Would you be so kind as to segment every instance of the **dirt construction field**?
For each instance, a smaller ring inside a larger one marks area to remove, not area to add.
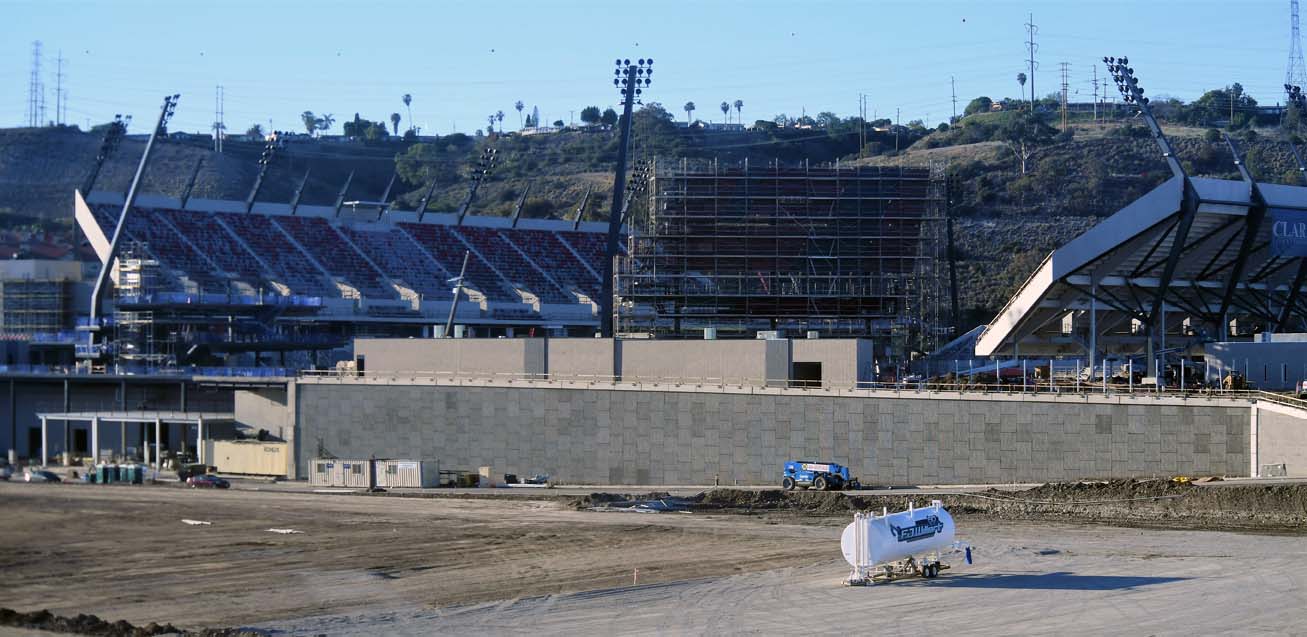
[[[724,507],[709,496],[688,513],[640,514],[590,511],[591,498],[491,499],[369,497],[265,490],[195,491],[177,488],[0,483],[0,607],[70,616],[83,612],[140,625],[158,621],[189,629],[243,626],[278,635],[564,634],[831,633],[855,630],[920,634],[928,623],[962,634],[1185,634],[1240,633],[1299,634],[1307,631],[1307,540],[1298,517],[1279,515],[1269,533],[1190,530],[1210,523],[1112,527],[1091,519],[1065,518],[1008,503],[1006,513],[956,506],[959,537],[976,546],[976,560],[930,581],[911,579],[863,589],[840,586],[849,569],[839,554],[838,536],[850,516],[827,505],[785,508],[765,495]],[[22,628],[0,627],[0,635],[45,634]],[[187,526],[183,518],[211,523]]]

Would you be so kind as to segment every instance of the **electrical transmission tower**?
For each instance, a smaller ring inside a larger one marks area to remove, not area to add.
[[[214,151],[218,153],[222,153],[225,134],[224,109],[224,88],[221,84],[216,87],[215,100],[215,121],[213,125],[214,135]]]
[[[32,64],[29,85],[28,116],[28,126],[35,127],[40,126],[43,104],[42,87],[40,70],[42,42],[34,40],[32,54]]]
[[[1289,57],[1287,66],[1285,84],[1289,86],[1302,86],[1307,85],[1307,66],[1305,66],[1300,40],[1299,19],[1299,5],[1298,0],[1290,0],[1291,12],[1291,37]]]
[[[1030,71],[1029,76],[1031,104],[1032,114],[1035,110],[1035,105],[1037,102],[1035,87],[1035,71],[1038,65],[1035,59],[1035,55],[1038,50],[1038,46],[1036,43],[1036,36],[1038,32],[1038,28],[1033,21],[1033,14],[1030,13],[1029,20],[1025,25],[1028,32],[1028,39],[1026,43],[1029,51],[1029,63]]]

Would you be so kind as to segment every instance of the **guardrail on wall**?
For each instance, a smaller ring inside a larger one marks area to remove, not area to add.
[[[1255,390],[1239,390],[1216,388],[1184,389],[1125,384],[1049,383],[1005,384],[961,383],[888,383],[860,382],[853,385],[842,385],[785,379],[748,378],[607,376],[598,375],[408,371],[404,372],[331,370],[306,370],[299,373],[299,378],[330,382],[429,382],[446,385],[550,385],[663,389],[676,388],[699,391],[719,391],[769,393],[778,389],[809,391],[826,395],[856,394],[865,395],[870,391],[910,396],[916,394],[987,394],[1021,396],[1089,396],[1093,395],[1159,397],[1190,399],[1215,398],[1269,401],[1307,411],[1307,402],[1291,395]]]

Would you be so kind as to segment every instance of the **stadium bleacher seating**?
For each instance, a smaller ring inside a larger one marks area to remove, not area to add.
[[[391,278],[423,295],[439,298],[448,298],[451,287],[445,282],[454,275],[448,273],[410,237],[398,229],[392,228],[381,230],[364,229],[356,227],[342,226],[339,230],[364,252]]]
[[[233,237],[224,227],[216,222],[211,213],[171,210],[164,216],[189,242],[206,255],[217,267],[256,288],[264,284],[264,266],[238,242]]]
[[[234,232],[274,270],[270,278],[281,281],[296,294],[329,297],[340,297],[340,292],[326,281],[322,273],[301,250],[288,242],[283,234],[268,216],[253,214],[222,214],[218,221]]]
[[[598,276],[587,268],[586,263],[580,262],[555,231],[517,229],[510,231],[499,231],[505,240],[510,241],[528,255],[534,263],[548,272],[561,285],[575,288],[593,299],[599,294],[600,282]]]
[[[494,269],[509,281],[535,294],[545,303],[570,303],[576,301],[555,284],[508,241],[496,229],[471,226],[463,226],[454,230],[491,263]]]
[[[129,217],[124,240],[141,244],[169,272],[180,276],[165,283],[178,286],[183,278],[197,285],[201,293],[231,294],[231,281],[239,281],[257,289],[272,291],[272,281],[286,286],[291,294],[335,299],[343,296],[333,279],[357,289],[365,300],[394,300],[400,296],[391,282],[438,301],[449,297],[449,279],[457,275],[465,253],[470,253],[465,284],[496,305],[493,316],[523,318],[537,316],[516,290],[531,294],[546,304],[578,304],[574,291],[597,299],[605,236],[601,233],[566,230],[504,228],[472,223],[456,227],[440,223],[345,223],[317,215],[288,215],[137,207]],[[112,234],[120,207],[98,203],[90,208],[106,237]]]
[[[289,234],[319,264],[330,273],[358,290],[365,296],[378,299],[395,299],[397,295],[393,288],[385,283],[380,273],[347,241],[324,219],[319,217],[303,217],[279,216],[272,217],[273,221]]]
[[[407,232],[440,263],[442,267],[456,276],[462,265],[464,255],[468,250],[467,246],[449,227],[430,224],[400,223],[400,227]],[[473,252],[468,259],[465,284],[479,291],[492,301],[520,302],[520,297],[513,293],[511,287],[488,265]]]

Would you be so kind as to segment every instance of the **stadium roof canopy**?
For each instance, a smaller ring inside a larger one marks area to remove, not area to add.
[[[1240,336],[1252,330],[1279,331],[1302,328],[1307,314],[1301,295],[1307,272],[1302,244],[1307,236],[1293,237],[1295,227],[1300,234],[1307,219],[1307,188],[1259,183],[1255,189],[1246,181],[1191,178],[1193,190],[1187,203],[1183,176],[1174,176],[1047,257],[977,339],[976,356],[1033,355],[1087,355],[1090,351],[1131,354],[1145,351],[1151,327],[1154,344],[1164,349],[1223,338],[1231,321],[1236,321]],[[1283,244],[1286,227],[1290,233],[1288,249]]]

